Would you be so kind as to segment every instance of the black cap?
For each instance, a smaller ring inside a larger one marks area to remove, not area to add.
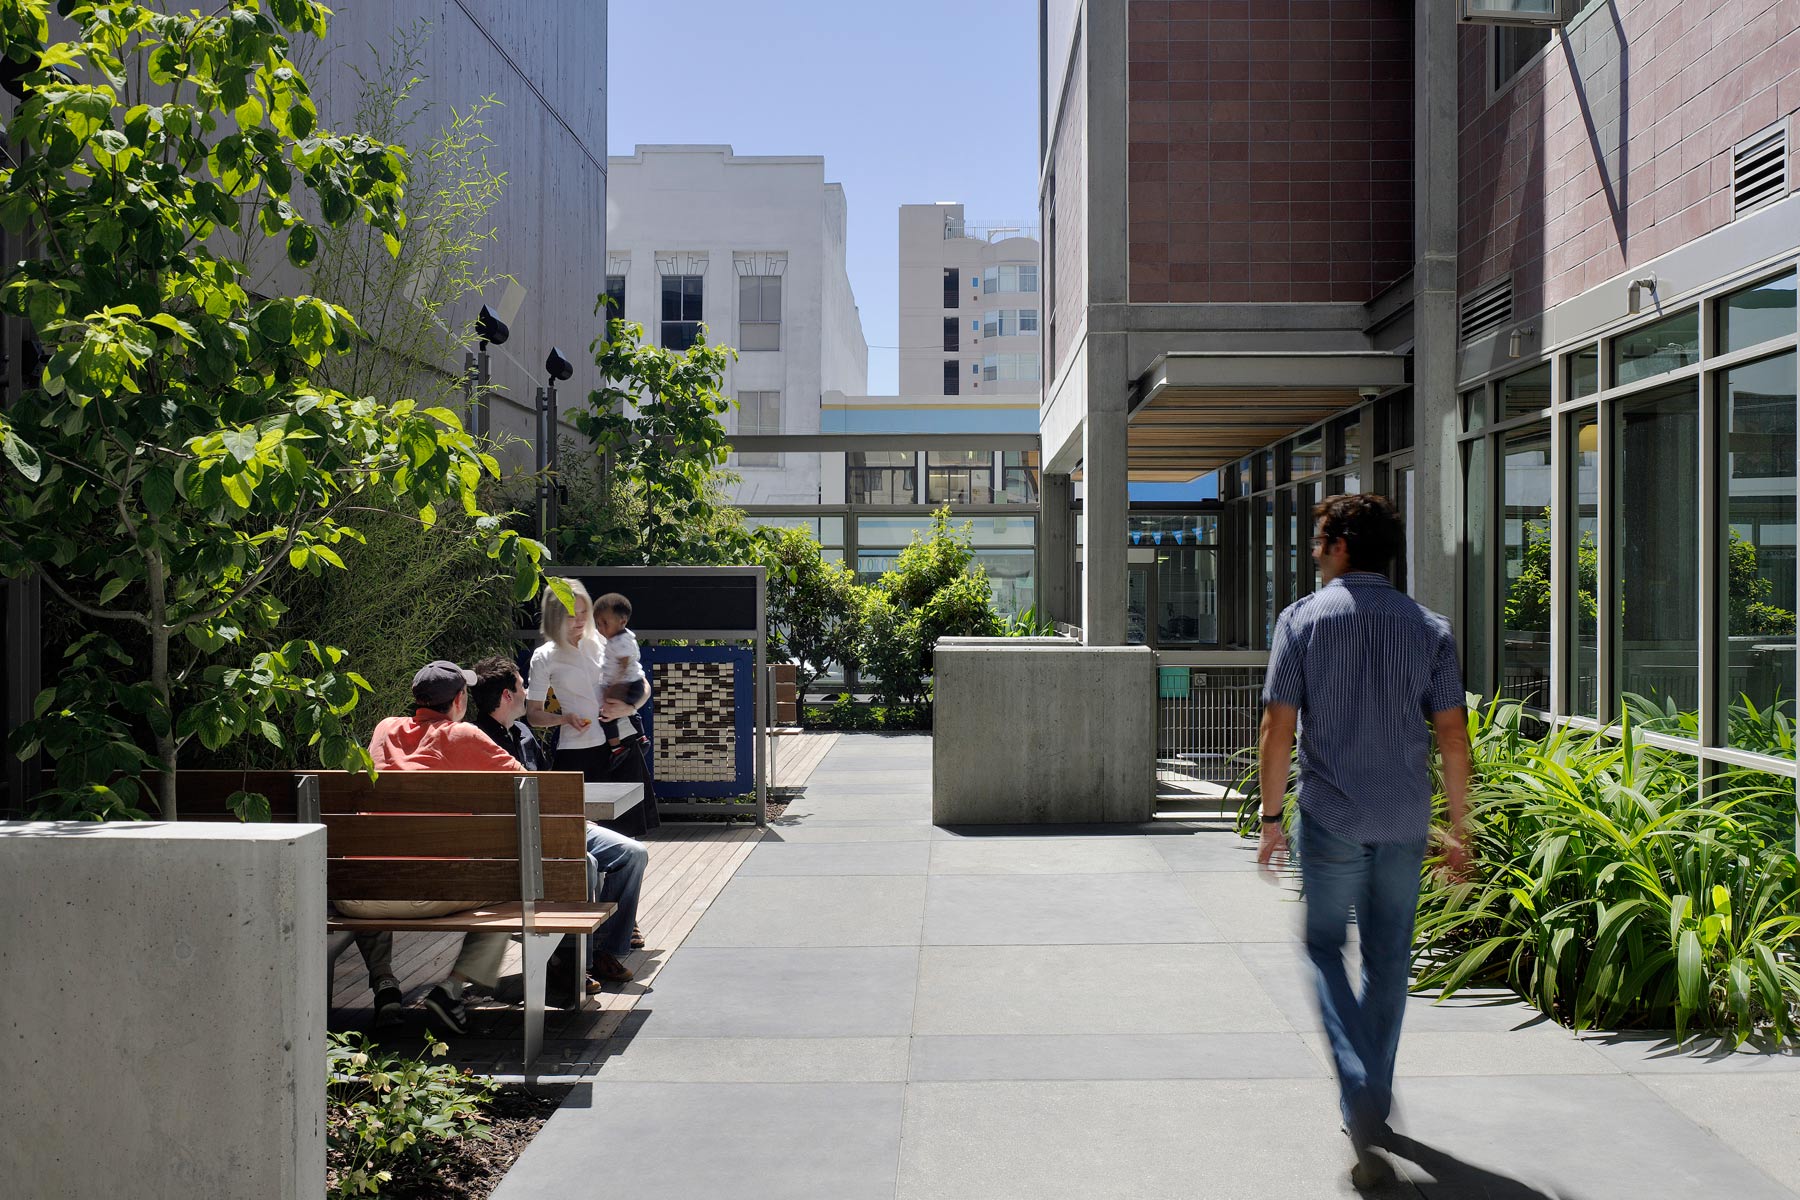
[[[420,706],[439,710],[446,709],[465,688],[474,684],[478,678],[474,672],[462,669],[455,663],[443,660],[436,660],[426,665],[415,674],[412,684],[412,692],[415,702]]]

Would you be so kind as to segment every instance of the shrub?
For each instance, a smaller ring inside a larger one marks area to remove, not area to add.
[[[800,696],[833,662],[854,666],[859,612],[858,589],[854,574],[841,564],[826,559],[818,543],[803,529],[762,528],[756,532],[756,557],[767,569],[767,621],[770,657],[794,661],[797,666],[797,689]]]
[[[328,1051],[328,1151],[333,1161],[327,1196],[332,1198],[379,1195],[401,1161],[426,1159],[445,1143],[462,1138],[488,1140],[491,1136],[483,1112],[493,1093],[491,1084],[450,1065],[383,1053],[361,1033],[330,1033]],[[427,1033],[427,1056],[441,1058],[448,1048]]]
[[[948,507],[936,511],[929,536],[916,535],[897,560],[896,566],[863,592],[859,615],[858,664],[864,675],[871,678],[884,705],[924,707],[929,703],[931,654],[939,638],[953,636],[998,636],[1003,626],[993,611],[991,587],[981,566],[975,562],[971,527],[951,528]]]

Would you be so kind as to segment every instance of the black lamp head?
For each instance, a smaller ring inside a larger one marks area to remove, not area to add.
[[[571,378],[573,371],[573,364],[563,356],[559,349],[552,347],[545,361],[545,368],[552,380],[559,381],[566,381]]]
[[[504,344],[510,336],[510,330],[507,324],[495,315],[485,303],[479,312],[476,322],[476,331],[479,338],[484,341],[496,345]]]

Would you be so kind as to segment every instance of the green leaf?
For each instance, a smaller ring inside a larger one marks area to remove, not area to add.
[[[0,439],[6,458],[16,470],[28,480],[34,483],[41,481],[42,471],[42,461],[37,451],[14,433],[11,429],[7,427]]]
[[[285,345],[290,342],[293,332],[293,315],[285,304],[276,303],[267,305],[257,314],[256,325],[258,332],[268,340],[279,345]]]
[[[115,577],[106,584],[99,593],[98,602],[101,606],[107,605],[121,593],[127,585],[127,579]]]
[[[289,262],[296,267],[304,268],[310,265],[317,256],[319,245],[317,233],[308,225],[302,224],[293,227],[289,232],[286,244],[286,252]]]
[[[238,463],[246,463],[255,456],[258,440],[256,433],[253,429],[240,428],[224,432],[222,439],[225,449]]]
[[[232,794],[227,801],[227,805],[244,823],[259,823],[271,821],[271,806],[268,797],[260,793],[245,791],[239,791]]]

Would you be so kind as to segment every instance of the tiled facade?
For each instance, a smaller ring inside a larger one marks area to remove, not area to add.
[[[1128,25],[1129,297],[1132,302],[1364,302],[1403,275],[1412,263],[1412,29],[1410,5],[1384,0],[1131,0]]]
[[[1731,150],[1739,141],[1784,119],[1789,127],[1790,177],[1800,170],[1800,0],[1656,0],[1611,4],[1592,3],[1559,39],[1492,96],[1489,29],[1470,26],[1460,30],[1460,289],[1464,294],[1513,274],[1515,314],[1540,312],[1730,222]]]

